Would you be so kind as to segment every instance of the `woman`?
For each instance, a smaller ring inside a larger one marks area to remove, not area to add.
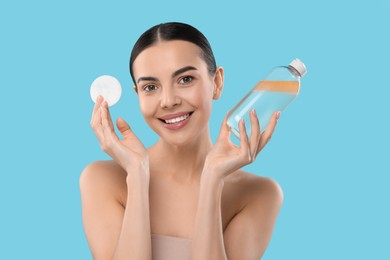
[[[183,23],[166,23],[152,27],[139,38],[133,49],[130,60],[130,71],[139,100],[141,111],[147,123],[161,138],[147,150],[122,118],[117,118],[116,125],[124,139],[116,135],[107,104],[100,96],[93,110],[91,125],[104,151],[112,157],[113,161],[97,161],[87,166],[82,173],[80,179],[83,219],[86,236],[94,259],[210,259],[259,259],[263,255],[270,240],[275,222],[283,200],[283,194],[278,184],[273,180],[245,172],[239,169],[252,162],[270,139],[280,114],[275,112],[266,130],[261,134],[255,110],[250,115],[252,132],[249,138],[246,133],[244,122],[240,121],[240,147],[230,141],[229,129],[224,118],[218,139],[214,145],[211,141],[208,122],[212,107],[212,102],[220,97],[223,88],[224,72],[222,67],[217,67],[209,42],[197,29]]]

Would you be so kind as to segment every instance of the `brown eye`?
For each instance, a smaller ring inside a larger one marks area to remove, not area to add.
[[[149,85],[145,85],[143,88],[143,91],[146,92],[151,92],[157,89],[158,87],[156,85],[150,84]]]
[[[193,78],[192,76],[185,76],[178,82],[181,84],[187,84],[192,82]]]

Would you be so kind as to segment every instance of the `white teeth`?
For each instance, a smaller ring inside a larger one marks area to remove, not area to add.
[[[188,118],[189,116],[189,114],[188,114],[175,118],[167,120],[163,120],[166,122],[164,123],[171,124],[176,123],[184,120]]]

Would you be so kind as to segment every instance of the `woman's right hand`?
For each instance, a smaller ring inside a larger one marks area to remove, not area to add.
[[[149,159],[147,151],[142,143],[131,130],[130,125],[121,118],[118,118],[116,122],[117,127],[124,139],[120,139],[115,132],[113,124],[108,107],[107,103],[102,96],[99,96],[94,107],[91,122],[91,126],[99,141],[101,148],[129,174],[138,170],[143,170],[149,177]]]

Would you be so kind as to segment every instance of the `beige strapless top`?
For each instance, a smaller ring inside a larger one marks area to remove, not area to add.
[[[152,260],[186,260],[190,258],[191,239],[183,238],[168,236],[153,234],[151,234],[152,242]]]

